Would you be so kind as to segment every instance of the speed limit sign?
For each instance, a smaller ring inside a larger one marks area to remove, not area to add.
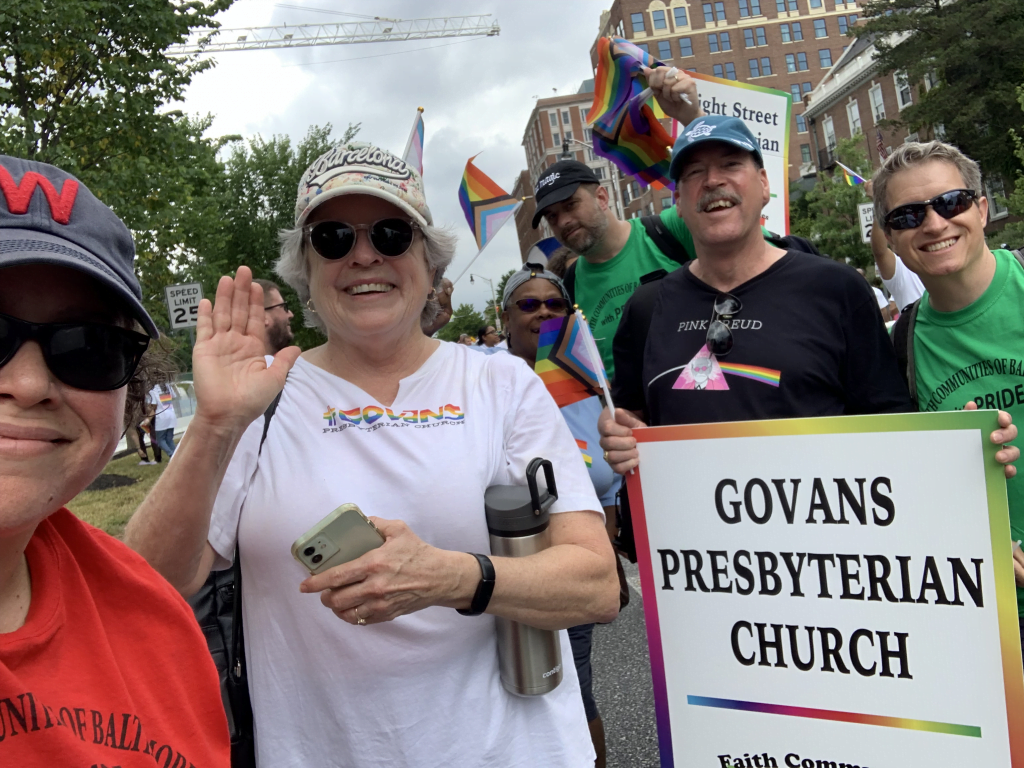
[[[168,309],[171,330],[195,327],[197,322],[199,304],[203,297],[202,285],[197,283],[173,285],[165,287],[165,297]]]

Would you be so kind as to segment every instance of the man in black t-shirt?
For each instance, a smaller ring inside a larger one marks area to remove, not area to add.
[[[608,460],[616,471],[623,473],[638,463],[631,429],[639,426],[911,411],[911,402],[870,286],[849,266],[818,256],[776,248],[762,238],[760,215],[771,194],[758,143],[741,119],[706,115],[691,122],[674,147],[669,176],[676,182],[677,208],[693,236],[697,258],[656,282],[641,286],[626,305],[614,340],[615,376],[612,394],[619,409],[614,423],[605,411],[599,426]]]

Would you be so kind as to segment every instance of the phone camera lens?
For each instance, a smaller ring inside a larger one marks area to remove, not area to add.
[[[314,554],[315,550],[316,549],[312,546],[307,546],[303,551],[303,555],[307,557],[308,557]]]
[[[311,559],[314,564],[318,564],[322,561],[323,557],[320,553],[315,555]]]

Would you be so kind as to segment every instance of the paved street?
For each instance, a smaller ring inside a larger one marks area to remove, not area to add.
[[[651,680],[642,603],[637,566],[624,561],[625,571],[631,586],[631,602],[613,623],[596,627],[592,654],[595,696],[605,725],[608,750],[608,768],[657,768],[659,761]]]

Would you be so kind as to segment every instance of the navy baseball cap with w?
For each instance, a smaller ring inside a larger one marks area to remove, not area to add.
[[[101,202],[80,182],[68,173],[48,164],[0,155],[0,268],[25,264],[48,264],[71,268],[89,275],[112,291],[152,338],[158,338],[157,328],[142,304],[141,288],[133,269],[135,254],[134,244],[128,229],[112,210]]]

